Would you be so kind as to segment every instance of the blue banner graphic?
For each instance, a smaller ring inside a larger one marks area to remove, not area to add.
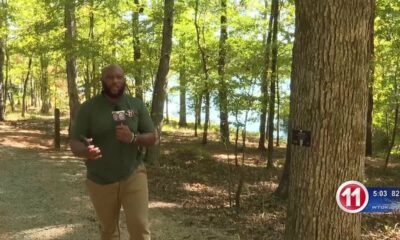
[[[373,213],[377,213],[400,212],[400,187],[367,187],[369,198],[367,206],[360,212]]]

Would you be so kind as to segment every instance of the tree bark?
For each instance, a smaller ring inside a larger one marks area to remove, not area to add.
[[[88,69],[89,73],[90,84],[91,90],[89,95],[94,94],[92,95],[97,95],[100,90],[100,82],[97,76],[98,76],[96,66],[96,62],[95,55],[93,51],[91,51],[90,55],[90,59],[88,62],[88,68],[91,68],[91,70]],[[89,41],[92,47],[95,40],[94,31],[95,20],[94,13],[94,0],[89,0],[91,10],[89,16]]]
[[[291,118],[292,120],[291,113],[291,108],[289,111],[287,139],[287,141],[285,159],[284,167],[277,190],[275,192],[276,195],[284,199],[288,199],[289,189],[290,172],[291,154],[291,142],[292,137],[291,135],[292,129]],[[290,107],[293,100],[293,96],[294,95],[290,94]],[[290,86],[292,85],[293,73],[290,80]],[[292,69],[294,69],[294,63],[292,60]],[[292,56],[294,53],[293,48]]]
[[[218,67],[219,83],[219,99],[220,121],[220,138],[223,143],[229,143],[229,124],[228,117],[227,92],[227,84],[225,78],[225,69],[226,47],[225,47],[228,36],[227,31],[227,4],[226,0],[221,0],[221,9],[220,28],[219,51]]]
[[[179,81],[180,101],[179,120],[179,127],[187,127],[186,110],[186,90],[187,86],[186,71],[184,67],[181,67],[180,72]]]
[[[134,68],[135,90],[135,94],[137,98],[142,99],[143,99],[143,85],[142,68],[140,59],[141,59],[140,35],[140,29],[139,14],[141,10],[140,6],[139,5],[139,0],[134,0],[135,8],[133,11],[132,16],[132,21],[133,39],[134,61]]]
[[[163,111],[165,99],[167,83],[167,75],[169,71],[172,46],[173,17],[174,7],[174,0],[164,0],[164,10],[163,31],[162,38],[161,53],[160,60],[155,82],[153,96],[152,101],[151,116],[155,127],[157,132],[158,140],[156,145],[152,147],[148,148],[146,156],[146,161],[159,165],[160,147],[161,134],[163,115]]]
[[[84,92],[85,98],[86,100],[90,99],[91,95],[91,85],[90,68],[90,59],[88,56],[86,59],[85,69],[84,84]]]
[[[273,26],[272,41],[272,59],[271,72],[270,91],[270,95],[268,119],[268,150],[267,157],[268,161],[267,164],[267,168],[274,168],[273,160],[273,156],[274,140],[273,136],[274,130],[275,103],[276,96],[275,94],[276,88],[277,75],[278,45],[277,41],[279,14],[279,0],[273,0],[272,12],[274,20]]]
[[[6,107],[4,103],[4,98],[6,98],[4,91],[4,73],[5,53],[5,40],[6,38],[3,33],[0,37],[0,121],[5,121],[5,109]],[[0,4],[0,8],[2,8],[2,11],[0,14],[0,29],[7,25],[5,23],[6,21],[6,11],[3,10],[7,8],[7,2],[1,1]]]
[[[313,239],[336,240],[361,239],[361,214],[347,214],[339,208],[335,200],[336,191],[341,184],[348,180],[362,181],[365,153],[366,125],[368,86],[369,58],[367,49],[370,30],[369,21],[373,12],[370,0],[329,0],[323,1],[304,0],[296,2],[296,22],[291,91],[292,96],[291,111],[292,128],[311,131],[311,147],[291,145],[290,181],[285,240],[306,240]]]
[[[35,106],[35,87],[34,89],[35,83],[34,79],[32,76],[30,83],[30,89],[29,93],[30,97],[30,105],[31,107]]]
[[[261,107],[260,122],[259,133],[260,135],[258,148],[261,150],[265,150],[266,128],[267,104],[268,106],[268,74],[270,63],[271,46],[272,38],[272,32],[274,17],[273,12],[275,1],[271,1],[271,10],[268,27],[268,31],[265,44],[264,61],[262,77],[261,86]],[[265,0],[265,9],[267,9],[268,2],[269,1]],[[265,15],[266,17],[266,12]]]
[[[374,74],[375,70],[374,57],[374,26],[375,14],[372,14],[369,25],[371,29],[369,40],[368,51],[370,55],[370,73],[368,78],[369,82],[368,95],[368,102],[367,121],[367,125],[366,146],[366,156],[371,156],[372,154],[372,131],[373,125],[372,127],[373,113],[373,92]],[[375,13],[375,0],[373,0],[371,4],[372,4],[373,9],[373,13]]]
[[[276,91],[277,95],[276,99],[277,105],[277,110],[276,133],[277,137],[276,138],[276,146],[279,147],[280,145],[280,88],[279,79],[277,76],[276,87]],[[278,73],[278,70],[277,71]]]
[[[197,45],[201,56],[202,66],[203,72],[205,76],[204,82],[205,81],[204,87],[203,94],[205,98],[205,117],[203,129],[203,133],[202,144],[207,144],[209,122],[210,104],[210,95],[208,81],[209,81],[208,62],[207,56],[205,50],[205,46],[204,48],[201,44],[200,35],[200,27],[198,23],[199,7],[199,0],[196,0],[195,5],[195,21],[194,21],[196,32]]]
[[[388,148],[385,160],[385,168],[387,168],[389,163],[390,155],[395,143],[396,137],[398,130],[399,109],[400,107],[398,96],[398,85],[397,78],[394,83],[393,89],[394,89],[395,107],[394,120],[394,124],[391,139]],[[399,65],[397,65],[396,70],[396,77],[399,72],[400,68]],[[400,59],[397,59],[397,63],[399,60]],[[388,135],[389,137],[389,132]]]
[[[200,93],[199,96],[197,107],[198,116],[197,121],[197,126],[199,127],[203,126],[201,124],[201,118],[202,114],[201,116],[202,110],[203,94],[204,93]]]
[[[287,143],[284,167],[277,190],[275,192],[276,195],[284,199],[287,199],[289,192],[289,186],[290,172],[291,152],[291,130],[292,132],[291,126],[290,115],[289,118]]]
[[[197,94],[199,95],[195,97],[195,104],[194,108],[195,112],[195,124],[194,122],[195,137],[199,136],[198,135],[198,131],[197,133],[198,127],[202,126],[201,125],[201,108],[202,98],[202,94]]]
[[[41,113],[46,114],[48,114],[51,107],[50,98],[49,88],[48,75],[48,67],[49,61],[45,55],[40,56],[41,76],[41,81],[40,85],[41,93]]]
[[[71,137],[72,125],[80,105],[79,100],[76,82],[76,59],[75,55],[73,51],[75,45],[76,35],[75,5],[75,0],[66,0],[65,5],[65,14],[64,25],[66,29],[65,36],[65,41],[67,49],[66,58],[66,67],[68,88],[69,104],[70,113],[69,130],[69,135]]]
[[[210,122],[210,93],[208,89],[205,92],[205,116],[203,130],[203,134],[202,143],[203,145],[207,144],[208,138],[208,130]]]
[[[9,68],[10,64],[9,57],[9,52],[6,46],[5,51],[5,75],[4,92],[3,98],[4,100],[4,113],[6,116],[6,109],[8,96],[9,84]],[[6,45],[7,47],[7,42]]]
[[[169,124],[169,108],[168,110],[169,104],[168,93],[166,93],[165,98],[165,109],[166,107],[165,114],[166,115],[165,122],[167,124]]]
[[[396,104],[394,116],[394,126],[393,128],[391,140],[388,148],[385,160],[385,168],[389,167],[388,166],[391,153],[392,150],[394,146],[397,133],[398,129],[399,110],[400,105],[398,102]]]
[[[26,95],[28,83],[30,77],[32,62],[32,57],[30,57],[29,60],[28,65],[28,69],[26,77],[24,82],[23,89],[22,105],[22,109],[21,116],[24,117],[25,117],[26,105]]]
[[[3,93],[4,95],[4,88],[3,90],[4,82],[4,76],[3,72],[4,66],[4,61],[5,57],[4,50],[4,40],[2,39],[0,39],[0,121],[4,121],[5,119],[5,107],[3,97],[4,99]],[[1,24],[0,26],[1,28]]]

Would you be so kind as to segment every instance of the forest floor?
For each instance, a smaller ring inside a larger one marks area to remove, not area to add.
[[[150,194],[150,215],[152,240],[177,240],[182,239],[205,240],[209,239],[224,240],[247,239],[251,240],[266,239],[283,239],[286,203],[274,195],[283,166],[285,148],[278,146],[275,152],[276,169],[267,170],[257,148],[257,138],[250,137],[245,151],[244,166],[239,167],[243,171],[244,182],[240,198],[240,208],[234,208],[235,194],[239,172],[235,162],[233,146],[226,147],[218,142],[217,135],[211,133],[209,143],[203,147],[200,137],[194,137],[192,129],[177,129],[175,125],[166,125],[164,129],[162,143],[162,155],[159,167],[147,166]],[[63,118],[62,147],[60,151],[53,150],[52,134],[53,122],[49,116],[25,120],[8,121],[0,124],[0,239],[37,239],[43,240],[52,239],[91,240],[98,239],[98,222],[84,186],[85,167],[82,161],[72,156],[67,146],[66,133],[67,120]],[[393,214],[363,214],[362,239],[400,239],[400,216]],[[400,160],[393,160],[388,169],[384,170],[382,166],[384,161],[379,158],[369,158],[367,162],[366,175],[369,186],[398,186],[400,177]],[[128,239],[123,217],[121,217],[122,239]],[[242,150],[238,155],[239,166],[242,162]],[[229,189],[233,192],[230,198]]]

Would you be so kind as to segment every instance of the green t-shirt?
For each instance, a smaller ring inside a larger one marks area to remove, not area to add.
[[[131,131],[137,133],[144,133],[153,132],[154,128],[152,120],[143,102],[139,99],[127,95],[123,95],[116,104],[112,103],[102,94],[90,99],[83,103],[80,108],[73,124],[72,138],[78,140],[82,140],[82,137],[89,138],[93,138],[93,144],[101,149],[102,157],[96,160],[88,160],[85,162],[87,169],[87,177],[94,182],[101,184],[109,184],[123,179],[129,176],[138,166],[143,160],[143,154],[135,143],[126,144],[116,139],[116,125],[120,124],[115,121],[112,116],[112,111],[121,110],[125,111],[126,119],[123,124],[128,125]]]

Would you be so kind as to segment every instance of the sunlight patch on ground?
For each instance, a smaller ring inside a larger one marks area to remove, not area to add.
[[[225,191],[225,190],[220,188],[214,187],[209,186],[204,184],[198,183],[182,183],[182,187],[185,191],[194,192],[208,192],[213,194],[217,194]]]
[[[33,239],[42,240],[46,240],[57,239],[73,231],[78,227],[82,227],[82,225],[80,224],[68,224],[64,225],[60,225],[48,226],[40,228],[36,228],[30,229],[13,234],[1,235],[0,234],[0,239],[12,239],[25,240],[23,239],[30,240],[35,240]]]
[[[81,159],[71,155],[65,155],[63,156],[49,156],[50,159],[55,159],[60,160],[58,159],[69,160],[74,160]],[[61,161],[64,162],[66,161]]]
[[[245,165],[247,166],[256,167],[260,167],[266,165],[265,161],[260,161],[260,159],[258,158],[246,157],[245,160]],[[221,162],[228,163],[228,155],[226,154],[213,154],[212,157],[218,161]],[[235,165],[235,158],[234,154],[230,154],[229,157],[229,163],[233,165]],[[239,165],[241,165],[242,159],[241,154],[239,154],[238,157],[238,161]]]
[[[149,202],[149,208],[181,208],[181,206],[179,204],[167,202],[156,201],[153,201]]]
[[[259,185],[267,190],[271,191],[275,191],[278,186],[278,183],[277,183],[273,181],[261,181],[260,180]]]
[[[50,146],[52,146],[52,140],[46,139],[45,139],[43,134],[39,131],[35,130],[23,130],[17,129],[14,131],[6,131],[2,132],[2,135],[7,136],[5,137],[0,139],[0,145],[7,146],[15,148],[19,148],[26,149],[28,148],[49,149]],[[37,137],[38,137],[42,135],[42,139],[38,140]]]

